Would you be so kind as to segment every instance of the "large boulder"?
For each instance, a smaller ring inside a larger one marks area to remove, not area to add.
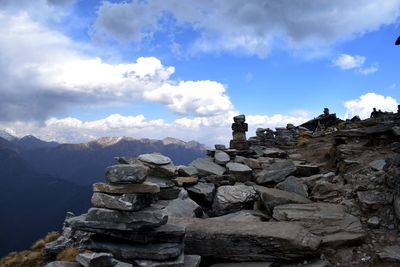
[[[215,196],[214,201],[212,207],[214,214],[218,216],[237,211],[243,209],[252,207],[254,202],[257,200],[257,194],[252,186],[247,186],[243,184],[228,186],[223,186],[219,187]]]
[[[283,161],[279,161],[272,164],[268,167],[259,172],[255,175],[256,177],[256,181],[258,184],[277,183],[282,182],[287,177],[294,173],[296,171],[296,167],[293,162],[292,160],[285,160]]]
[[[321,241],[320,238],[312,234],[303,227],[295,223],[275,222],[256,222],[220,221],[208,219],[184,218],[171,218],[171,223],[182,225],[186,227],[185,247],[185,253],[190,254],[197,254],[203,257],[211,257],[243,262],[250,261],[288,261],[299,259],[316,254],[317,249]]]
[[[231,163],[226,164],[226,166],[228,173],[235,177],[235,180],[239,182],[244,182],[248,181],[252,179],[252,169],[250,168],[246,165],[238,163],[234,163],[230,162]]]
[[[105,172],[106,180],[110,183],[140,183],[144,182],[149,171],[149,168],[143,165],[137,164],[116,164],[118,165],[113,165],[106,168]]]
[[[193,166],[198,170],[198,174],[200,177],[204,177],[210,175],[222,175],[225,173],[226,169],[223,167],[213,162],[212,159],[208,158],[200,158],[195,160],[190,164]]]
[[[284,181],[278,184],[277,184],[276,188],[282,190],[298,194],[304,197],[308,197],[308,193],[307,191],[308,189],[304,182],[298,178],[291,176],[287,178]]]

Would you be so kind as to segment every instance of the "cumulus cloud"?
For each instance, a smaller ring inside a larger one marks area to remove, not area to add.
[[[25,13],[15,16],[0,11],[0,48],[2,52],[0,56],[0,76],[2,77],[0,105],[0,120],[43,120],[51,116],[57,115],[60,111],[75,105],[106,105],[125,104],[145,100],[157,102],[167,105],[172,111],[182,114],[200,116],[216,114],[234,109],[223,85],[215,81],[182,81],[178,83],[170,77],[176,70],[171,66],[164,66],[159,59],[152,57],[140,57],[133,63],[112,64],[105,62],[101,59],[89,57],[79,49],[80,44],[72,41],[65,36],[34,21]]]
[[[377,64],[374,64],[368,67],[365,67],[366,57],[357,55],[342,54],[332,61],[333,66],[339,67],[340,69],[345,70],[349,70],[353,69],[357,70],[360,74],[366,75],[374,73],[378,71],[378,69]]]
[[[138,42],[156,32],[168,30],[162,24],[164,17],[172,15],[176,23],[175,27],[190,26],[195,35],[189,48],[191,52],[239,51],[264,57],[276,46],[281,46],[283,41],[289,47],[300,48],[330,45],[335,42],[355,37],[378,28],[383,25],[394,23],[399,16],[400,0],[391,0],[380,2],[372,0],[350,1],[345,0],[331,1],[285,0],[281,1],[269,0],[244,1],[239,0],[183,1],[174,0],[154,1],[133,1],[121,3],[104,2],[99,9],[97,20],[93,27],[94,35],[108,36],[124,41],[133,40]]]
[[[360,118],[364,119],[369,117],[374,107],[379,110],[390,112],[396,112],[398,103],[397,100],[389,96],[384,96],[371,92],[363,95],[356,99],[345,102],[344,105],[346,109],[345,118],[350,118],[356,115],[360,116]]]

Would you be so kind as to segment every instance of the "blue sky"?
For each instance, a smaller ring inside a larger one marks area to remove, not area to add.
[[[227,143],[230,137],[231,116],[241,113],[246,114],[250,129],[248,136],[252,136],[256,127],[276,127],[291,123],[298,124],[320,114],[325,106],[340,117],[359,115],[365,119],[374,105],[382,110],[395,111],[400,97],[400,48],[393,45],[400,32],[400,0],[325,1],[287,0],[221,1],[167,0],[129,1],[55,0],[22,1],[2,0],[0,4],[0,22],[4,25],[0,31],[0,77],[3,82],[0,86],[0,128],[19,136],[33,134],[44,139],[65,142],[81,142],[104,136],[128,136],[136,138],[145,137],[159,139],[170,136],[186,140],[195,140],[211,145],[215,143]]]

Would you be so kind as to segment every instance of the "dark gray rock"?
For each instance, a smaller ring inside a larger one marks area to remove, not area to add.
[[[112,183],[143,183],[146,179],[146,177],[150,169],[145,166],[137,164],[133,164],[129,165],[125,164],[117,164],[119,165],[115,165],[107,167],[105,171],[105,174],[107,182]]]
[[[384,247],[381,251],[377,253],[380,259],[384,261],[391,262],[400,262],[400,246],[398,245],[393,245],[395,246],[390,246]]]
[[[198,178],[194,176],[190,176],[192,177],[177,177],[172,179],[173,182],[178,186],[187,186],[194,185],[198,183]]]
[[[287,159],[289,157],[287,153],[284,151],[280,149],[276,148],[268,148],[261,151],[263,152],[263,156],[271,158],[276,158]]]
[[[80,264],[76,262],[60,261],[54,261],[52,262],[51,262],[45,265],[44,267],[81,267],[81,265]]]
[[[203,211],[201,207],[195,202],[192,199],[188,198],[180,199],[182,198],[178,198],[167,202],[169,203],[167,205],[162,211],[170,217],[200,217],[203,215]]]
[[[172,186],[174,187],[167,188],[163,188],[160,190],[159,197],[160,200],[172,200],[178,198],[180,193],[181,193],[182,188],[181,188],[177,186]]]
[[[157,177],[171,178],[177,175],[177,168],[171,163],[168,164],[164,165],[153,165],[147,164],[150,168],[149,175],[151,175]]]
[[[175,185],[173,181],[170,180],[172,179],[167,178],[151,176],[148,176],[146,179],[146,181],[153,183],[159,186],[160,188],[161,189],[170,188],[174,186]]]
[[[109,267],[113,266],[112,260],[113,256],[112,254],[108,253],[97,253],[85,252],[77,255],[75,259],[80,264],[85,267]]]
[[[267,218],[261,213],[253,210],[241,210],[236,212],[227,214],[222,216],[209,218],[209,220],[226,221],[249,222],[249,223],[256,222],[266,221]]]
[[[185,257],[183,252],[181,255],[174,259],[168,260],[159,261],[153,260],[133,260],[132,263],[133,261],[135,267],[184,267],[185,265]]]
[[[393,203],[394,211],[395,215],[398,220],[400,220],[400,195],[397,195],[397,193],[394,197]]]
[[[222,151],[217,150],[214,155],[214,159],[215,163],[222,165],[223,165],[227,164],[230,160],[230,156],[226,153]]]
[[[139,156],[138,155],[138,160],[143,161],[141,162],[157,165],[165,165],[171,163],[171,159],[169,157],[162,155],[158,153],[153,153],[149,154],[143,154]]]
[[[369,167],[375,171],[382,171],[384,168],[386,164],[386,160],[382,159],[377,159],[379,160],[375,160],[369,163]]]
[[[368,190],[370,191],[359,191],[357,192],[357,196],[362,208],[365,210],[376,210],[385,205],[391,204],[393,200],[393,196],[391,193],[387,192],[381,192],[373,190]]]
[[[190,197],[198,203],[205,204],[203,205],[208,206],[212,204],[215,194],[215,185],[211,183],[198,183],[198,184],[186,188]]]
[[[223,144],[215,144],[214,146],[216,150],[226,150],[226,146]]]
[[[234,185],[236,181],[235,182],[235,178],[231,175],[210,175],[203,178],[209,183],[211,183],[213,184],[217,187],[225,185]]]
[[[226,166],[228,173],[235,177],[235,180],[239,182],[243,182],[248,181],[252,179],[252,169],[250,168],[246,165],[238,163],[234,163],[230,162],[231,163],[227,163]]]
[[[201,256],[197,255],[185,255],[184,258],[184,267],[196,267],[200,266],[201,260]]]
[[[379,228],[380,224],[380,220],[381,221],[379,217],[375,216],[374,216],[370,218],[369,218],[367,222],[367,225],[371,228]]]
[[[296,203],[300,204],[307,203],[311,203],[312,201],[298,194],[273,188],[269,188],[262,186],[257,185],[253,187],[256,190],[260,197],[259,201],[269,214],[272,214],[273,208],[280,205],[292,203]]]
[[[138,164],[143,165],[142,161],[138,160],[138,158],[137,157],[127,156],[123,156],[121,157],[115,157],[115,158],[119,164]]]
[[[100,208],[104,208],[120,210],[127,211],[137,211],[149,206],[158,200],[157,194],[149,193],[144,193],[115,195],[107,194],[99,192],[94,192],[93,197],[92,195],[91,201],[94,207]]]
[[[324,174],[318,174],[307,177],[304,177],[298,178],[307,185],[308,189],[310,189],[312,190],[315,185],[318,181],[323,181],[332,182],[333,178],[335,177],[335,173],[331,172]]]
[[[212,207],[214,214],[218,216],[237,211],[247,208],[252,207],[254,202],[257,200],[257,194],[253,187],[244,185],[240,183],[239,185],[227,186],[223,186],[219,187],[215,196]]]
[[[307,191],[308,189],[306,185],[298,178],[291,176],[287,178],[284,181],[277,184],[276,188],[282,190],[298,194],[304,197],[308,197],[308,193]]]
[[[314,255],[321,241],[320,238],[312,234],[303,227],[297,224],[280,222],[236,222],[218,221],[207,219],[185,218],[170,218],[173,223],[182,225],[186,227],[185,248],[185,253],[190,254],[197,254],[203,257],[212,257],[234,261],[283,261],[301,259],[310,255]]]
[[[148,207],[140,211],[135,212],[131,212],[112,210],[100,208],[89,208],[86,218],[87,221],[103,222],[105,223],[109,222],[112,223],[121,224],[138,225],[138,227],[156,227],[165,224],[168,218],[168,217],[160,211],[152,207]]]
[[[148,182],[145,182],[141,184],[117,184],[95,183],[93,185],[93,191],[96,192],[100,192],[112,194],[120,194],[141,193],[156,193],[160,192],[160,187],[156,184]]]
[[[307,177],[318,174],[320,173],[320,169],[319,167],[314,165],[308,164],[297,163],[296,165],[295,163],[296,169],[295,175],[299,177]]]
[[[179,165],[178,170],[179,175],[186,177],[195,176],[199,175],[197,169],[193,166],[180,166]]]
[[[342,196],[344,193],[344,188],[343,186],[339,184],[335,184],[325,181],[318,181],[314,186],[312,191],[311,194],[312,199],[316,201],[321,201],[328,200]]]
[[[195,160],[190,164],[193,166],[198,170],[198,174],[200,177],[204,177],[210,175],[223,175],[225,172],[227,170],[223,167],[211,161],[213,160],[209,158],[200,158]]]
[[[271,267],[275,266],[275,264],[270,262],[242,262],[238,263],[229,262],[225,263],[219,263],[211,265],[210,267]]]
[[[283,181],[287,177],[294,173],[296,170],[296,168],[292,160],[285,160],[285,161],[281,161],[274,163],[270,166],[268,168],[264,169],[256,174],[255,176],[256,178],[256,182],[259,184],[274,183],[278,183]]]

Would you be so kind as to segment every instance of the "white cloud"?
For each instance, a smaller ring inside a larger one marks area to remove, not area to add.
[[[345,70],[355,69],[356,70],[361,74],[366,75],[374,73],[378,71],[378,69],[377,64],[374,64],[368,67],[365,67],[364,65],[366,61],[366,57],[357,55],[342,54],[332,61],[333,66],[339,67],[340,69]]]
[[[346,109],[345,118],[351,118],[356,115],[360,116],[360,118],[364,119],[369,118],[372,111],[374,107],[379,110],[390,112],[396,112],[398,103],[397,100],[389,96],[384,96],[371,92],[363,95],[356,99],[345,102],[344,105]]]
[[[284,45],[293,48],[310,48],[326,46],[336,42],[359,36],[369,31],[375,30],[381,26],[394,23],[399,16],[400,0],[388,0],[384,1],[366,0],[354,1],[340,0],[334,1],[316,0],[312,1],[304,0],[265,0],[243,1],[239,0],[181,1],[175,0],[153,1],[139,1],[133,0],[127,3],[112,3],[107,1],[100,7],[97,20],[93,28],[94,35],[109,36],[123,41],[132,40],[139,42],[143,39],[159,31],[168,31],[162,23],[165,16],[172,15],[176,20],[176,27],[191,27],[195,33],[188,50],[193,53],[199,52],[218,52],[222,51],[235,52],[239,51],[264,57],[268,54],[270,50]],[[168,24],[170,31],[176,30]]]

